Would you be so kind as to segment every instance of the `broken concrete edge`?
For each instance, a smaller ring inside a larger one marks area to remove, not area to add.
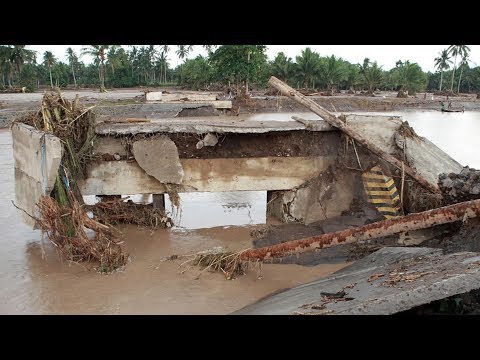
[[[206,117],[203,119],[195,118],[191,119],[183,118],[179,121],[178,118],[168,119],[152,119],[149,123],[136,124],[114,123],[98,123],[96,126],[96,133],[102,135],[126,135],[164,133],[189,133],[196,134],[217,133],[248,134],[265,133],[279,131],[284,131],[305,130],[304,125],[295,122],[267,121],[260,122],[254,121],[229,122],[224,120],[220,120],[212,121]],[[311,131],[335,131],[336,129],[319,119]]]
[[[388,247],[383,248],[324,278],[314,281],[268,296],[233,313],[242,315],[257,314],[298,314],[321,315],[328,314],[357,315],[362,314],[387,315],[405,311],[418,306],[480,288],[480,253],[464,252],[444,255],[441,249],[421,248]],[[322,307],[313,311],[306,310],[308,305],[322,303],[322,293],[335,293],[343,288],[351,301],[327,302]],[[383,283],[393,275],[405,266],[409,274],[414,276],[414,280],[399,279],[394,282],[393,286]]]
[[[139,166],[149,175],[157,179],[160,183],[181,184],[185,174],[183,167],[180,161],[177,147],[173,141],[166,135],[163,135],[157,138],[141,140],[135,141],[132,145],[132,152]]]
[[[14,122],[11,127],[15,175],[15,204],[20,209],[17,209],[24,223],[35,229],[36,221],[30,216],[37,216],[37,204],[43,194],[49,194],[53,189],[57,176],[63,153],[63,147],[60,139],[52,134],[37,130],[33,127],[19,122]]]
[[[14,122],[11,127],[12,135],[12,141],[14,160],[14,167],[19,169],[34,180],[39,182],[45,187],[45,191],[48,193],[53,189],[63,154],[63,148],[61,140],[52,134],[37,130],[33,127],[19,122]]]
[[[209,192],[248,191],[257,190],[262,191],[290,189],[299,186],[308,180],[313,178],[320,172],[324,170],[336,160],[334,156],[320,156],[316,157],[281,157],[245,158],[179,159],[185,173],[182,182],[183,190],[178,192]],[[79,183],[82,194],[87,195],[149,194],[167,192],[165,185],[154,177],[147,174],[136,161],[101,161],[90,164],[87,168],[87,178]]]

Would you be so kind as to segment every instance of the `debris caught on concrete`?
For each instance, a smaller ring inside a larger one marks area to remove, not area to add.
[[[126,265],[128,258],[117,241],[118,235],[114,228],[100,223],[88,216],[83,206],[83,199],[77,182],[85,177],[86,164],[93,156],[92,152],[95,136],[95,118],[91,108],[84,108],[78,104],[78,95],[72,103],[61,96],[60,92],[51,92],[44,95],[41,107],[38,111],[32,112],[16,120],[48,133],[52,133],[64,142],[63,155],[51,197],[45,190],[37,205],[39,214],[37,224],[57,248],[62,256],[71,261],[95,261],[99,263],[98,271],[108,273]],[[86,234],[85,227],[94,230],[95,234],[92,238]]]
[[[136,204],[130,200],[125,201],[124,197],[119,199],[107,200],[103,200],[93,205],[86,206],[87,209],[92,211],[95,217],[100,223],[112,225],[123,224],[133,224],[153,228],[170,228],[173,224],[172,220],[167,216],[163,210],[154,208],[153,204]]]
[[[272,75],[268,83],[287,96],[302,104],[321,117],[330,124],[334,126],[365,147],[377,155],[397,168],[402,169],[402,162],[365,138],[352,129],[348,126],[336,116],[332,114],[312,100],[303,95]],[[408,166],[404,165],[404,171],[426,189],[434,193],[440,193],[438,187],[433,185],[421,176],[414,170]]]

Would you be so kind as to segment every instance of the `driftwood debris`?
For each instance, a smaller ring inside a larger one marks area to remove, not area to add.
[[[480,199],[477,200],[459,203],[423,212],[410,214],[402,217],[390,219],[369,224],[359,227],[286,242],[277,245],[244,251],[240,256],[240,259],[245,261],[266,260],[273,258],[283,257],[290,254],[296,254],[341,244],[351,243],[396,234],[402,232],[428,228],[437,225],[474,218],[480,216]]]
[[[273,75],[269,80],[268,84],[278,90],[283,94],[302,104],[313,112],[321,117],[331,125],[334,126],[359,143],[383,159],[401,170],[402,168],[402,162],[369,141],[347,125],[337,117],[326,110],[311,99],[303,95],[275,77]],[[409,166],[403,165],[405,173],[414,179],[423,187],[433,193],[440,193],[439,187],[430,183]]]

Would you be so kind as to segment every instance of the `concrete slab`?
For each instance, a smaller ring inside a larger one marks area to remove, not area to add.
[[[121,135],[145,133],[184,133],[203,134],[211,132],[218,133],[263,133],[275,131],[282,131],[305,130],[305,125],[294,121],[281,121],[267,120],[263,121],[249,120],[249,116],[228,117],[210,116],[204,117],[180,118],[165,118],[163,119],[149,118],[150,122],[134,123],[127,123],[123,122],[113,123],[99,123],[96,127],[96,133],[104,135]],[[323,120],[317,120],[310,131],[331,131],[335,129]],[[122,121],[123,117],[109,119],[109,121]]]
[[[184,176],[184,171],[178,155],[178,150],[174,142],[167,136],[164,135],[157,138],[135,141],[132,146],[132,152],[138,164],[148,175],[152,176],[162,183],[181,184]]]
[[[414,169],[429,182],[437,187],[438,175],[441,173],[460,172],[462,168],[460,164],[426,138],[417,136],[415,137],[403,136],[398,132],[403,122],[400,116],[382,116],[350,114],[346,116],[346,124],[354,129],[364,137],[385,151],[400,158],[399,154],[403,154],[404,151],[408,165]]]
[[[299,186],[328,168],[335,160],[335,156],[319,156],[317,157],[285,157],[242,158],[192,159],[180,159],[185,174],[181,183],[184,187],[181,192],[195,192],[210,191],[214,192],[258,190],[277,190],[290,189]],[[87,169],[87,179],[79,184],[83,195],[107,195],[130,194],[156,194],[165,193],[165,186],[155,178],[147,174],[136,162],[126,161],[93,162]]]
[[[51,134],[46,133],[39,131],[28,125],[20,123],[15,123],[12,127],[13,155],[14,155],[14,167],[22,170],[27,175],[37,181],[41,182],[45,178],[47,192],[50,192],[53,188],[62,156],[62,145],[60,139]],[[42,138],[45,134],[45,146],[44,163],[42,166]]]
[[[62,145],[60,139],[52,135],[37,130],[30,126],[20,123],[14,123],[12,127],[13,153],[14,157],[15,177],[15,204],[35,217],[37,210],[36,206],[43,192],[41,187],[45,186],[45,193],[49,194],[53,189],[61,160],[62,156]],[[33,227],[35,222],[32,218],[28,216],[21,210],[17,210],[24,222],[28,225]],[[44,144],[44,153],[42,156],[42,144]]]
[[[150,92],[146,93],[146,101],[178,101],[184,99],[189,99],[187,101],[213,101],[217,100],[217,95],[208,93],[204,94],[200,93],[195,94],[187,93],[166,93],[159,91],[161,92]]]
[[[350,315],[364,314],[387,315],[407,310],[420,305],[480,288],[480,253],[465,252],[442,255],[442,250],[426,248],[386,247],[325,278],[287,290],[265,298],[233,313],[241,315],[254,314],[305,314],[312,315],[335,314]],[[337,294],[337,300],[332,296],[323,297],[322,293]]]
[[[38,217],[38,211],[36,204],[42,195],[42,187],[41,182],[34,179],[18,168],[14,168],[15,184],[15,204],[26,212],[17,209],[17,212],[20,216],[23,222],[28,226],[35,228],[35,221],[32,217],[28,216],[25,212],[33,216]]]

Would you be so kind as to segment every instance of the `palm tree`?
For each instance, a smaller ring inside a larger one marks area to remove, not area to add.
[[[458,84],[457,93],[461,92],[460,91],[460,85],[463,73],[464,67],[467,67],[469,59],[468,58],[468,52],[463,54],[459,67],[461,70]]]
[[[56,60],[52,52],[46,50],[43,56],[44,64],[47,68],[48,66],[50,76],[51,88],[53,88],[52,71],[52,67],[56,62]]]
[[[160,70],[160,81],[162,81],[165,83],[167,82],[166,77],[167,69],[168,65],[166,55],[164,51],[161,51],[157,59],[157,65],[156,65]]]
[[[451,81],[451,87],[450,91],[453,91],[453,83],[456,67],[456,61],[458,54],[462,57],[466,55],[470,52],[470,48],[466,45],[450,45],[447,50],[453,57],[454,55],[454,66]]]
[[[347,61],[344,65],[345,77],[345,83],[350,93],[354,93],[355,91],[355,85],[357,85],[359,81],[359,68],[356,66],[348,62]]]
[[[363,65],[359,65],[359,69],[365,80],[365,82],[368,87],[370,94],[373,94],[374,90],[380,85],[383,79],[383,75],[381,67],[378,66],[377,62],[370,63],[370,59],[366,58],[365,57]]]
[[[99,68],[100,90],[102,92],[106,91],[105,88],[105,69],[104,65],[105,65],[106,54],[112,45],[89,45],[89,47],[82,48],[82,55],[89,55],[94,57],[97,61]]]
[[[164,65],[164,83],[168,82],[167,81],[167,61],[168,53],[170,49],[171,48],[167,45],[162,45],[160,49],[161,51],[161,58],[165,60],[163,63]]]
[[[66,49],[67,57],[72,70],[72,73],[75,87],[77,87],[76,77],[75,75],[75,71],[74,69],[78,61],[78,58],[74,51],[71,47],[70,47]]]
[[[6,84],[5,75],[8,75],[10,70],[11,65],[10,60],[11,56],[12,48],[8,46],[0,45],[0,72],[2,75],[2,82],[4,85]],[[8,79],[9,84],[10,83],[10,79]]]
[[[293,63],[291,58],[286,56],[283,52],[279,52],[271,64],[272,66],[272,75],[284,81],[288,81],[292,77],[292,73],[294,69]]]
[[[22,67],[25,62],[35,62],[36,52],[32,50],[25,49],[25,45],[14,45],[11,51],[10,57],[10,61],[15,64],[15,68],[18,74],[20,74]]]
[[[323,60],[320,66],[319,73],[320,77],[323,81],[327,88],[327,90],[333,90],[334,86],[339,84],[342,79],[344,75],[344,70],[341,59],[338,59],[333,55]]]
[[[301,55],[296,57],[296,73],[299,78],[303,79],[304,87],[308,87],[311,83],[314,89],[315,83],[315,78],[317,77],[319,70],[319,65],[320,57],[318,53],[314,52],[308,47],[306,49],[302,50]]]
[[[190,52],[193,48],[193,46],[191,45],[178,45],[177,48],[178,48],[176,52],[177,56],[181,59],[183,59],[187,57]]]
[[[108,51],[106,58],[107,58],[107,62],[110,67],[112,71],[112,75],[116,74],[115,73],[115,68],[119,67],[121,62],[120,57],[120,51],[117,51],[117,46],[111,46]]]
[[[435,63],[435,67],[439,69],[441,73],[440,85],[439,90],[440,92],[442,89],[443,75],[443,71],[449,69],[450,65],[452,62],[449,56],[448,49],[445,49],[441,51],[440,56],[434,59]]]
[[[208,55],[210,55],[217,46],[218,45],[203,45],[203,47],[206,51],[207,50]]]

